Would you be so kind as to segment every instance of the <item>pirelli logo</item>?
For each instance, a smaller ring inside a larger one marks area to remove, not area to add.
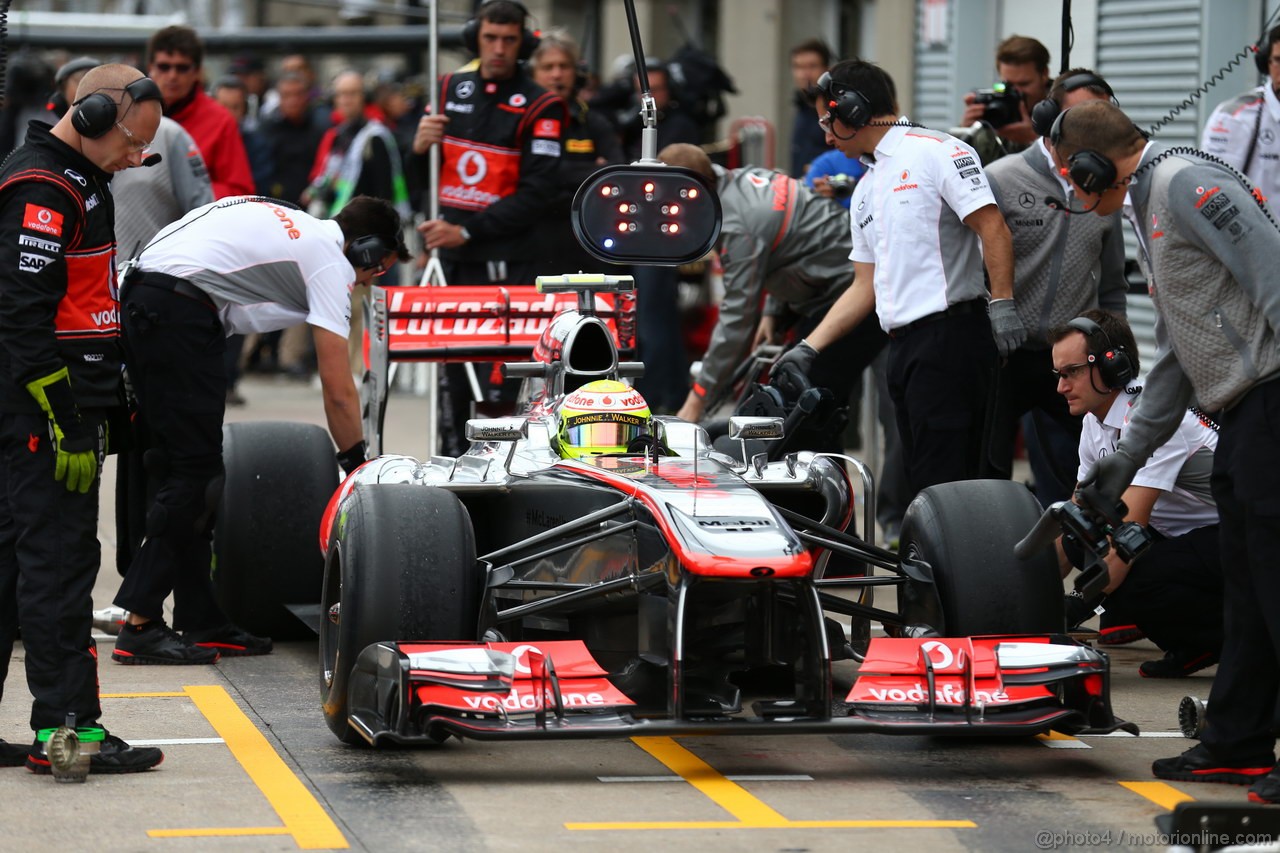
[[[53,253],[59,253],[61,249],[61,244],[56,241],[48,240],[26,234],[19,234],[19,245],[25,247]]]

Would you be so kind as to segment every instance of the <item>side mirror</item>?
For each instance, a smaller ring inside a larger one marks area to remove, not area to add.
[[[615,264],[644,264],[674,266],[700,259],[714,247],[720,231],[722,214],[718,195],[703,177],[694,171],[680,167],[646,163],[608,166],[595,173],[580,186],[573,202],[571,222],[578,242],[596,259]]]

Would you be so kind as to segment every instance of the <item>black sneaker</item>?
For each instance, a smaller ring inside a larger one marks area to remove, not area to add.
[[[1271,773],[1275,766],[1274,758],[1255,761],[1229,762],[1218,759],[1202,744],[1198,744],[1177,757],[1155,760],[1152,765],[1153,775],[1161,779],[1176,781],[1203,782],[1213,782],[1226,784],[1251,785]]]
[[[1194,673],[1218,663],[1220,656],[1216,651],[1194,653],[1170,651],[1166,653],[1163,658],[1144,662],[1139,666],[1139,674],[1145,678],[1160,678],[1165,679],[1184,678]]]
[[[90,756],[89,769],[90,774],[122,774],[146,771],[160,764],[164,758],[163,752],[158,748],[150,747],[133,747],[120,738],[107,733],[101,743],[99,752]],[[42,745],[38,740],[25,755],[26,766],[31,772],[42,775],[51,774],[50,761],[44,754]]]
[[[15,767],[24,766],[29,748],[22,745],[10,743],[0,739],[0,767]]]
[[[1102,603],[1104,597],[1099,595],[1087,600],[1079,590],[1074,590],[1064,595],[1064,611],[1068,632],[1078,629],[1080,625],[1095,615],[1097,607]]]
[[[271,639],[250,634],[232,623],[227,623],[219,627],[197,630],[183,631],[182,636],[183,640],[196,646],[217,651],[223,656],[245,656],[270,654],[274,646]]]
[[[135,632],[131,626],[126,625],[117,637],[112,655],[114,661],[126,664],[150,664],[173,665],[206,664],[215,663],[219,658],[218,650],[198,647],[184,640],[171,627],[159,620],[153,620],[145,624],[143,630]]]
[[[1280,804],[1280,765],[1279,765],[1264,777],[1256,781],[1249,789],[1248,796],[1249,802],[1264,804]]]

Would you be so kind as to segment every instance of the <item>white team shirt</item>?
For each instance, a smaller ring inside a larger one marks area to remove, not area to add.
[[[282,329],[304,322],[347,337],[350,326],[350,295],[357,274],[343,252],[343,233],[334,221],[316,219],[301,211],[244,197],[231,197],[200,207],[161,230],[141,252],[138,265],[142,270],[160,272],[190,281],[213,299],[228,335]]]
[[[858,183],[851,201],[850,218],[853,243],[851,261],[876,264],[874,283],[877,316],[883,329],[890,331],[963,301],[988,297],[978,236],[961,221],[974,211],[996,202],[974,149],[950,135],[926,128],[892,126],[876,147],[874,159],[867,158],[868,172]]]
[[[1280,101],[1268,82],[1249,92],[1218,105],[1206,124],[1201,140],[1201,149],[1224,160],[1243,172],[1251,143],[1257,135],[1252,158],[1246,175],[1252,183],[1261,190],[1273,212],[1280,212],[1280,128]]]
[[[1218,523],[1219,519],[1215,504],[1207,494],[1207,460],[1200,458],[1193,466],[1203,473],[1201,488],[1195,493],[1189,489],[1183,469],[1192,456],[1203,449],[1214,452],[1217,445],[1217,432],[1205,424],[1192,411],[1186,411],[1173,437],[1158,449],[1134,477],[1133,485],[1158,489],[1163,492],[1153,505],[1149,525],[1168,538],[1180,536],[1194,529]],[[1117,396],[1103,422],[1090,413],[1084,415],[1079,446],[1080,467],[1076,479],[1081,480],[1098,459],[1113,452],[1122,434],[1138,395],[1124,390]]]

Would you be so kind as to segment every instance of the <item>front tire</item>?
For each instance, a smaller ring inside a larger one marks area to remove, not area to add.
[[[900,538],[900,553],[904,561],[916,560],[930,565],[934,584],[914,580],[903,588],[901,611],[906,625],[931,625],[941,636],[956,637],[992,634],[1062,633],[1064,625],[1062,583],[1052,546],[1024,561],[1013,556],[1014,545],[1035,525],[1042,509],[1025,485],[1003,480],[970,480],[937,485],[923,490],[910,505],[905,515]]]
[[[343,743],[364,744],[364,740],[348,723],[350,676],[358,654],[372,643],[389,640],[454,640],[470,642],[477,640],[482,575],[476,563],[474,535],[467,510],[453,493],[439,488],[402,484],[358,486],[342,504],[340,525],[325,564],[320,635],[320,688],[326,723]]]

